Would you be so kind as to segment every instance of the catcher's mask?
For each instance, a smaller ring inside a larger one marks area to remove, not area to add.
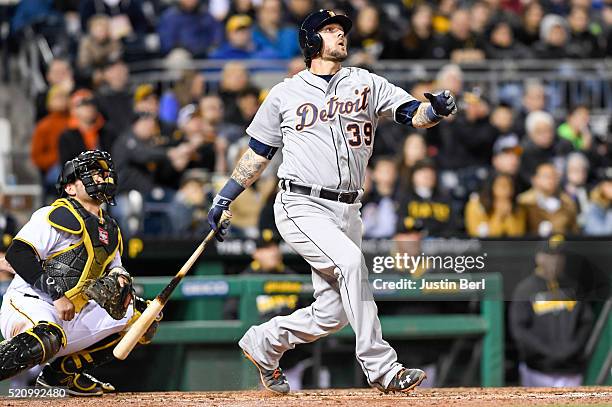
[[[65,163],[56,185],[60,197],[66,197],[65,186],[79,179],[83,182],[86,191],[89,196],[101,203],[106,203],[110,205],[115,205],[114,197],[116,193],[117,185],[117,177],[109,152],[98,150],[84,151],[77,157]],[[96,183],[93,176],[97,174],[103,178],[102,182]]]

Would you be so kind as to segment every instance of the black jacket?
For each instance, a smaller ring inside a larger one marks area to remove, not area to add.
[[[452,236],[458,229],[457,220],[459,216],[453,216],[453,209],[449,198],[435,190],[430,199],[424,199],[412,191],[409,191],[399,196],[398,219],[396,229],[397,233],[416,231],[424,232],[429,236],[439,237],[444,236]]]
[[[167,148],[163,146],[158,146],[151,140],[143,140],[139,139],[130,131],[119,138],[113,147],[112,151],[112,155],[119,181],[118,184],[118,193],[125,192],[132,190],[136,190],[146,195],[156,186],[156,170],[161,166],[167,165],[170,166],[167,156]]]
[[[75,128],[70,128],[60,135],[59,142],[59,152],[60,162],[63,163],[76,157],[82,152],[87,150],[80,131]],[[115,134],[110,131],[105,125],[98,132],[98,148],[102,150],[110,152],[112,148],[115,138]]]
[[[575,300],[575,290],[569,282],[558,281],[559,287],[553,292],[545,280],[534,274],[519,283],[515,291],[513,301],[510,305],[509,317],[510,321],[510,332],[516,342],[521,358],[530,368],[547,373],[579,373],[583,371],[585,361],[583,355],[585,345],[588,338],[593,321],[593,315],[589,305],[584,302]]]

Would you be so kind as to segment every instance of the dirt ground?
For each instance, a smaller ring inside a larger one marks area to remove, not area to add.
[[[275,395],[264,391],[202,392],[123,393],[93,398],[35,399],[20,399],[0,398],[0,406],[56,407],[75,406],[111,406],[115,407],[124,406],[160,407],[181,406],[249,407],[254,406],[287,407],[330,406],[373,407],[391,407],[404,406],[417,407],[426,406],[430,407],[509,406],[612,406],[612,387],[582,387],[573,389],[523,388],[467,388],[419,389],[407,395],[383,395],[375,390],[357,389],[327,390],[318,390],[295,392],[285,396]]]

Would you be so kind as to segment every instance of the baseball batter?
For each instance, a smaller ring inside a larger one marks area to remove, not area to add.
[[[315,302],[310,306],[250,328],[239,342],[244,354],[259,370],[262,383],[267,389],[280,393],[289,393],[289,386],[279,366],[279,361],[284,352],[300,344],[311,342],[339,330],[349,323],[356,334],[356,357],[370,385],[386,392],[393,391],[408,392],[421,383],[426,377],[422,370],[404,368],[397,360],[396,351],[383,339],[380,324],[368,281],[368,271],[361,252],[362,227],[360,211],[366,167],[372,153],[378,119],[382,116],[391,116],[399,123],[421,128],[433,127],[445,116],[456,113],[454,98],[448,90],[436,95],[424,94],[431,103],[421,103],[405,91],[381,77],[359,68],[343,68],[340,63],[347,58],[347,35],[353,25],[348,17],[326,10],[320,10],[308,16],[302,24],[299,39],[308,69],[273,87],[246,132],[251,138],[248,151],[241,157],[230,179],[215,198],[207,220],[215,230],[222,213],[240,193],[258,178],[276,151],[283,147],[283,161],[278,171],[281,190],[276,198],[274,209],[277,227],[285,241],[311,265]],[[226,227],[220,226],[216,237],[222,241],[227,232]]]
[[[36,384],[43,387],[66,386],[68,394],[78,396],[100,395],[114,390],[114,386],[99,381],[87,373],[93,368],[113,360],[112,349],[128,326],[137,318],[146,307],[145,301],[133,295],[132,278],[121,265],[122,238],[117,224],[101,207],[102,203],[112,204],[116,186],[116,178],[110,154],[102,151],[87,151],[65,164],[58,183],[61,197],[51,205],[37,210],[13,240],[0,267],[14,271],[16,275],[4,295],[0,312],[0,329],[5,340],[0,345],[0,380],[6,379],[39,364],[44,365]],[[157,322],[143,337],[141,343],[150,342],[157,326]]]

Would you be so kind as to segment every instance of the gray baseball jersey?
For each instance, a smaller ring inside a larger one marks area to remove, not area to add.
[[[356,190],[363,186],[367,163],[372,153],[375,133],[379,118],[385,115],[395,117],[395,111],[402,104],[415,100],[410,94],[381,77],[363,69],[351,67],[341,69],[329,82],[305,70],[273,87],[248,128],[247,134],[265,144],[276,147],[283,145],[283,161],[278,172],[279,177],[305,184],[318,185],[329,189]]]
[[[356,335],[355,355],[370,384],[385,388],[402,367],[394,350],[383,338],[375,304],[368,281],[368,270],[361,252],[362,227],[359,202],[348,204],[281,190],[277,196],[274,207],[276,224],[283,239],[311,265],[315,302],[310,306],[250,328],[238,344],[266,369],[275,369],[285,351],[335,332],[350,323]],[[375,129],[381,115],[394,115],[398,107],[415,99],[405,91],[380,77],[358,68],[342,68],[329,82],[305,70],[277,85],[272,89],[247,130],[248,135],[268,145],[282,147],[283,161],[278,171],[279,177],[304,184],[342,190],[362,189],[367,162],[372,153]]]

